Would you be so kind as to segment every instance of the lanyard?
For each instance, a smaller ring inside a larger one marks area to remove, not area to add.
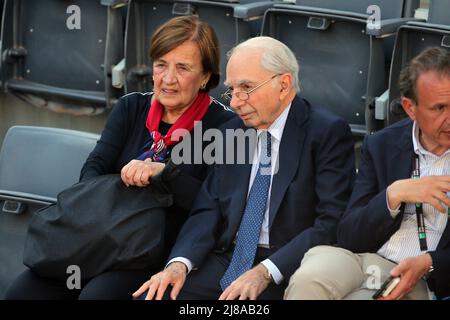
[[[422,203],[416,203],[415,205],[417,221],[418,235],[420,246],[420,250],[422,251],[426,251],[428,250],[427,246],[426,233],[424,216]],[[419,158],[417,154],[415,154],[413,166],[413,171],[412,175],[413,179],[419,179],[420,177],[420,163]]]

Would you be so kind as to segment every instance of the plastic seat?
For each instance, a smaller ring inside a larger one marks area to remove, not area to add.
[[[118,97],[123,94],[123,90],[112,87],[111,80],[112,67],[123,59],[124,17],[120,8],[126,4],[126,0],[78,0],[74,1],[48,0],[37,1],[29,0],[5,0],[1,47],[2,57],[2,81],[4,89],[35,105],[42,107],[57,105],[54,109],[58,108],[68,111],[81,107],[90,107],[88,113],[102,113],[106,106],[111,106]]]
[[[9,129],[5,137],[0,153],[0,293],[0,300],[5,292],[10,282],[25,268],[22,263],[23,246],[30,217],[34,211],[46,205],[56,202],[56,197],[59,192],[78,181],[81,168],[89,153],[94,147],[99,136],[95,134],[63,129],[41,127],[15,126]]]
[[[430,0],[428,18],[427,22],[409,22],[405,25],[400,27],[398,33],[394,49],[389,84],[389,98],[388,102],[384,107],[386,110],[386,121],[388,125],[393,123],[407,116],[403,110],[401,104],[401,100],[398,85],[399,76],[402,69],[408,64],[410,60],[428,47],[438,46],[450,50],[450,1],[446,0]]]
[[[234,0],[210,1],[181,0],[177,1],[171,0],[131,0],[129,7],[129,13],[127,18],[125,54],[126,92],[146,92],[152,89],[151,75],[152,71],[148,55],[151,36],[158,26],[176,15],[197,15],[204,21],[208,22],[215,30],[219,40],[221,55],[221,73],[225,76],[226,54],[233,46],[250,37],[256,35],[254,30],[258,29],[260,24],[255,27],[257,20],[261,21],[264,11],[274,3],[269,1],[261,2],[242,3]],[[222,93],[226,90],[222,84],[224,79],[223,75],[219,86],[210,93],[219,100]]]
[[[379,129],[385,124],[375,119],[375,101],[388,87],[388,69],[390,53],[389,38],[395,35],[398,27],[410,20],[415,8],[419,5],[419,1],[397,0],[298,0],[295,5],[277,4],[267,10],[263,21],[262,34],[274,37],[285,43],[293,50],[300,62],[300,70],[301,88],[306,98],[315,104],[330,110],[347,120],[356,136],[361,136]],[[368,23],[373,12],[368,9],[370,5],[377,5],[380,10],[381,18],[379,27]]]
[[[58,193],[63,189],[78,181],[81,167],[98,139],[98,135],[79,131],[55,128],[24,126],[14,126],[8,130],[3,143],[0,156],[0,197],[5,198],[16,198],[32,201],[54,202]]]

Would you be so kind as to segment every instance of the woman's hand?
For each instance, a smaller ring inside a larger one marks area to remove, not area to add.
[[[150,185],[150,178],[160,173],[164,168],[165,164],[158,162],[154,162],[149,158],[143,161],[141,160],[132,160],[126,165],[122,168],[121,172],[121,176],[122,180],[126,186],[133,186],[144,187]]]

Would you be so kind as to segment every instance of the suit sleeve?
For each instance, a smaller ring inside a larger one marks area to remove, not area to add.
[[[94,177],[114,173],[116,163],[124,146],[126,139],[128,126],[127,121],[128,118],[126,113],[127,109],[127,101],[125,98],[121,98],[114,107],[109,115],[104,129],[102,132],[101,136],[94,149],[89,155],[81,170],[80,181]]]
[[[160,180],[166,191],[174,195],[174,200],[177,206],[186,210],[190,210],[193,206],[195,200],[200,190],[202,184],[209,172],[212,171],[213,166],[205,163],[196,164],[195,157],[195,144],[201,141],[194,141],[195,133],[192,140],[182,141],[179,146],[186,149],[190,148],[192,157],[189,163],[176,165],[172,160],[168,161],[162,173]],[[202,121],[202,137],[207,130],[217,128],[222,124],[233,118],[234,114],[213,103]],[[202,155],[206,147],[210,147],[210,143],[202,140]],[[183,146],[184,143],[190,143]]]
[[[401,222],[402,214],[398,215],[393,219],[387,206],[386,197],[386,186],[381,186],[377,174],[377,167],[374,165],[382,160],[375,161],[371,148],[374,137],[368,136],[365,140],[362,149],[360,166],[358,174],[350,201],[343,218],[338,227],[338,245],[351,251],[356,253],[369,252],[376,252],[389,238],[391,234],[397,230]],[[430,280],[432,288],[439,298],[448,296],[450,291],[450,249],[445,248],[430,252],[435,270]]]
[[[170,260],[176,257],[183,257],[188,259],[193,263],[194,267],[201,265],[204,259],[213,249],[217,239],[218,230],[221,220],[221,215],[219,207],[218,196],[219,176],[217,166],[215,166],[202,185],[195,201],[194,206],[189,217],[183,226],[168,259]]]
[[[374,160],[370,150],[371,136],[365,138],[362,148],[359,170],[348,206],[338,227],[338,245],[351,251],[356,252],[375,252],[386,240],[386,239],[400,220],[402,215],[397,215],[396,219],[393,219],[387,206],[386,197],[386,186],[380,186],[377,176],[377,169],[374,164]]]
[[[322,136],[317,150],[314,155],[315,181],[315,188],[314,192],[316,199],[315,212],[309,215],[316,217],[312,226],[304,230],[268,258],[278,267],[285,278],[289,278],[298,267],[305,253],[311,248],[317,245],[330,245],[336,243],[336,230],[338,222],[344,211],[350,194],[355,172],[354,165],[354,156],[353,139],[348,124],[341,120],[332,123],[328,128],[327,132]]]
[[[188,211],[192,208],[195,200],[199,192],[204,179],[189,174],[180,169],[180,167],[169,160],[161,173],[153,178],[153,182],[156,182],[156,185],[163,189],[164,191],[172,194],[174,198],[174,202],[178,207]],[[207,172],[211,171],[211,166],[204,165],[204,171]]]
[[[437,250],[433,252],[429,252],[432,258],[434,270],[433,274],[431,278],[432,284],[432,288],[439,299],[450,296],[450,248],[445,249]]]

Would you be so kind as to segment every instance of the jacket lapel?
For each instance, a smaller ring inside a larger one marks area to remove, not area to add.
[[[241,150],[240,146],[235,137],[232,142],[234,150],[234,165],[224,166],[230,170],[226,170],[226,176],[232,178],[233,183],[229,185],[229,192],[225,193],[230,195],[229,200],[231,201],[229,215],[229,222],[232,229],[234,231],[233,238],[239,227],[246,204],[252,166],[251,162],[255,148],[250,147],[243,150]],[[241,164],[237,164],[237,157],[243,152],[245,152],[245,163]],[[246,127],[243,121],[237,129],[241,129],[245,131],[254,129]]]
[[[389,170],[389,179],[388,184],[401,179],[405,179],[411,177],[414,153],[412,139],[412,126],[413,124],[411,120],[410,123],[407,127],[406,130],[402,130],[402,134],[400,135],[399,139],[394,139],[390,142],[389,140],[390,146],[388,149],[390,153],[388,164],[392,166]]]
[[[310,107],[305,101],[297,96],[293,101],[286,122],[281,141],[278,156],[278,171],[273,177],[271,191],[269,215],[269,230],[272,225],[274,219],[288,187],[297,171],[306,135],[307,121],[309,117]]]
[[[450,240],[450,224],[449,222],[450,218],[448,218],[446,228],[445,228],[442,236],[438,244],[438,249],[442,249],[446,247],[449,244]]]

